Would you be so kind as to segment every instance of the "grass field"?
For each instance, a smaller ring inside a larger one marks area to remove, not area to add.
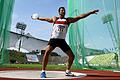
[[[42,66],[41,64],[2,64],[1,66],[0,64],[0,68],[19,68],[32,69],[37,69],[41,70]],[[71,70],[108,70],[112,71],[117,70],[115,71],[120,71],[120,67],[109,67],[111,66],[107,67],[97,66],[99,67],[96,66],[92,67],[94,66],[86,67],[77,67],[73,65],[71,68]],[[47,65],[47,70],[66,70],[66,65]]]
[[[41,69],[42,67],[42,65],[40,64],[2,64],[1,66],[0,64],[0,68],[28,68],[37,69]],[[47,69],[50,70],[66,70],[66,65],[47,65]],[[79,70],[84,68],[78,68],[74,66],[72,66],[71,70]]]

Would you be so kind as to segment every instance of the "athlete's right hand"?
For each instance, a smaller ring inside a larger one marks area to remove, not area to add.
[[[90,12],[92,13],[90,14],[96,14],[100,11],[98,10],[94,10]]]

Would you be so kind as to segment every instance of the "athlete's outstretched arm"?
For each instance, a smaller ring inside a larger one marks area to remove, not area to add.
[[[68,22],[71,23],[73,23],[81,19],[85,18],[90,15],[93,14],[98,14],[96,13],[100,11],[98,10],[94,10],[89,12],[88,13],[82,14],[73,18],[68,18]]]
[[[35,19],[34,19],[31,17],[33,20],[37,20],[50,22],[51,23],[55,21],[56,17],[50,18],[39,17]]]
[[[53,18],[48,18],[38,17],[37,20],[45,21],[49,22],[53,22]]]

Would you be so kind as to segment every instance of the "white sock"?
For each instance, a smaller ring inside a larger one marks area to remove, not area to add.
[[[45,70],[42,70],[42,72],[45,72]]]
[[[71,71],[70,70],[66,70],[67,73]]]

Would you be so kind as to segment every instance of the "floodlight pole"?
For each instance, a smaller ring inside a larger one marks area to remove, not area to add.
[[[108,14],[102,17],[103,23],[104,24],[109,24],[110,26],[110,27],[107,25],[111,38],[113,43],[114,47],[117,47],[115,45],[116,43],[117,45],[117,39],[114,28],[113,27],[112,23],[113,19],[112,14]],[[115,41],[115,44],[114,43]]]
[[[23,36],[23,32],[21,28],[21,30],[20,39],[18,51],[20,51],[22,40],[21,39]]]
[[[111,21],[107,22],[109,23],[112,31],[113,35],[115,39],[115,41],[117,44],[117,40],[114,29],[112,25]]]
[[[21,46],[22,42],[21,38],[24,36],[24,32],[26,28],[27,25],[23,23],[18,22],[16,26],[16,28],[21,30],[21,31],[19,39],[20,39],[18,51],[20,51]]]

